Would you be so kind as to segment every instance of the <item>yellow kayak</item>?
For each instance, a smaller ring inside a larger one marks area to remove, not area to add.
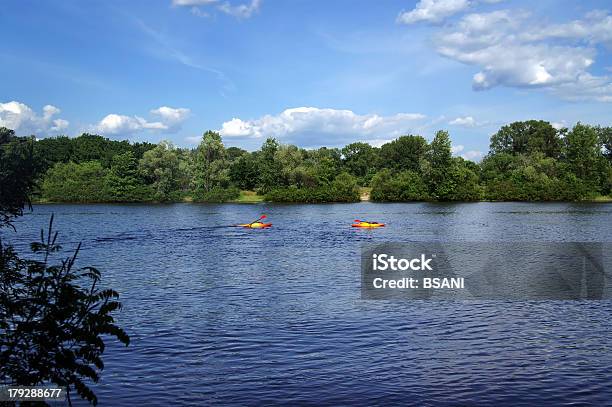
[[[355,223],[351,224],[352,227],[363,228],[375,228],[384,227],[385,225],[384,223],[372,222],[357,222],[359,223]]]
[[[272,223],[254,222],[253,223],[247,224],[240,224],[236,226],[238,226],[248,228],[259,229],[264,228],[268,228],[272,226]]]

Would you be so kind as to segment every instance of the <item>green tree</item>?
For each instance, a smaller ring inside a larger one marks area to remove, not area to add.
[[[380,153],[383,167],[404,170],[420,171],[421,162],[425,157],[428,147],[427,141],[422,136],[409,135],[400,137],[392,142],[384,144],[381,148]]]
[[[38,140],[35,144],[35,149],[36,155],[46,170],[58,162],[66,163],[75,160],[74,148],[72,139],[66,136],[59,136],[57,137],[51,137]]]
[[[73,162],[65,163],[56,163],[53,167],[48,170],[43,179],[42,186],[42,194],[43,198],[53,202],[103,202],[108,200],[108,194],[106,189],[105,178],[108,172],[98,161],[90,161],[77,164]]]
[[[23,214],[24,205],[30,206],[30,197],[34,190],[35,186],[35,178],[39,174],[40,168],[34,156],[34,138],[20,138],[15,136],[14,131],[0,126],[0,227],[10,224],[11,220]]]
[[[342,149],[343,163],[345,168],[353,175],[357,177],[365,184],[371,179],[377,167],[379,158],[377,150],[368,144],[361,142],[356,142],[348,145]]]
[[[565,139],[566,144],[565,149],[565,155],[571,169],[576,176],[586,181],[593,182],[596,177],[596,171],[601,153],[597,131],[591,126],[581,124],[577,123],[571,131],[567,135]]]
[[[228,186],[229,182],[228,165],[226,159],[225,147],[224,147],[221,136],[217,133],[212,131],[208,131],[203,134],[202,140],[196,151],[195,164],[195,176],[196,190],[203,194],[209,192],[214,188],[223,188]]]
[[[154,148],[145,152],[139,163],[140,171],[153,189],[154,199],[160,201],[167,201],[172,199],[179,189],[181,176],[180,173],[180,164],[177,152],[173,144],[167,141],[162,141]]]
[[[472,201],[482,199],[483,193],[482,189],[479,183],[479,175],[469,167],[468,161],[459,157],[452,160],[451,164],[447,171],[446,175],[442,181],[436,186],[437,199],[444,201]]]
[[[302,181],[304,185],[318,186],[321,185],[330,185],[335,178],[339,175],[342,167],[342,161],[340,149],[332,148],[322,147],[315,150],[303,150],[305,157],[305,163],[303,171],[303,177]]]
[[[427,160],[429,164],[426,169],[428,169],[424,175],[427,179],[430,195],[435,199],[439,199],[444,200],[448,198],[447,194],[450,192],[447,186],[448,180],[451,175],[451,171],[453,167],[453,163],[450,138],[448,132],[444,131],[438,131],[431,143],[427,155]]]
[[[374,175],[371,184],[372,189],[370,195],[371,199],[375,201],[391,202],[398,201],[420,201],[429,199],[428,188],[420,174],[415,171],[410,170],[402,171],[398,173],[394,173],[388,169],[383,169]]]
[[[121,202],[141,201],[146,198],[142,194],[142,184],[138,174],[138,162],[131,151],[130,151],[113,156],[111,167],[105,179],[106,188],[110,200]]]
[[[514,122],[508,125],[503,126],[500,130],[491,137],[490,149],[492,154],[504,153],[513,154],[526,154],[534,152],[543,152],[546,156],[557,158],[561,154],[562,142],[558,132],[549,122],[538,120],[530,120],[521,122]]]
[[[229,173],[230,181],[240,189],[249,190],[253,190],[257,185],[258,176],[259,172],[258,168],[257,161],[253,154],[247,153],[237,158],[230,164]]]
[[[606,127],[596,126],[595,129],[598,134],[599,144],[601,146],[602,154],[606,157],[609,162],[612,162],[612,127]]]
[[[248,153],[246,150],[236,147],[230,147],[226,149],[226,157],[228,161],[232,162],[239,158]]]
[[[133,148],[127,140],[121,141],[113,141],[98,135],[94,135],[86,133],[72,140],[73,148],[73,156],[70,160],[80,163],[94,160],[99,161],[104,168],[109,168],[115,155],[129,151]]]
[[[261,192],[265,193],[275,188],[279,187],[279,174],[281,170],[281,165],[274,159],[279,148],[279,143],[273,138],[268,138],[263,144],[260,150],[257,154],[257,160],[259,171],[259,188]]]
[[[342,202],[354,202],[360,199],[359,189],[356,178],[350,174],[346,172],[342,172],[334,179],[331,185],[334,192],[335,201]]]
[[[300,169],[303,164],[303,156],[299,148],[293,145],[279,145],[274,155],[274,160],[281,171],[277,174],[278,180],[277,185],[285,187],[292,185],[297,185],[301,174]]]

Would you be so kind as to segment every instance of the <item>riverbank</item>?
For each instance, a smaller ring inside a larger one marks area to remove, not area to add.
[[[258,193],[254,191],[248,191],[242,190],[241,192],[240,190],[240,195],[237,199],[229,201],[229,202],[236,203],[257,203],[262,202],[265,200],[263,195],[256,194]]]
[[[49,204],[61,204],[65,203],[72,204],[88,204],[111,203],[121,204],[124,203],[145,204],[174,203],[203,203],[195,200],[190,196],[186,196],[179,200],[163,202],[157,201],[112,202],[98,202],[94,201],[88,202],[61,202],[42,199],[33,199],[32,203],[40,205]],[[509,202],[540,203],[562,203],[566,202],[585,203],[612,203],[612,196],[599,196],[592,199],[576,201],[500,201],[485,200],[467,201],[452,201],[456,203]],[[222,203],[237,203],[252,204],[266,202],[274,202],[272,201],[266,201],[264,195],[260,195],[253,191],[241,191],[238,198],[224,202]],[[360,202],[377,202],[370,199],[370,194],[371,188],[363,187],[360,190]],[[424,201],[405,201],[404,203],[435,202],[449,202],[447,201]],[[394,203],[401,203],[403,202],[391,202]]]

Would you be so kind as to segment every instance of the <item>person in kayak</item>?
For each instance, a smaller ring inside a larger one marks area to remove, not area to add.
[[[356,223],[351,224],[352,227],[365,228],[372,228],[385,227],[384,223],[365,221],[355,219],[354,222]]]
[[[262,222],[262,220],[267,218],[266,214],[261,216],[261,217],[254,221],[248,224],[240,224],[236,226],[238,226],[248,228],[257,229],[268,228],[272,226],[272,223],[266,223]]]

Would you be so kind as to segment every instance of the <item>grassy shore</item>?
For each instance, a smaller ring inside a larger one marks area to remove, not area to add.
[[[263,195],[259,195],[254,191],[246,191],[243,190],[240,192],[240,196],[236,199],[229,202],[238,203],[257,203],[262,202],[264,201],[264,197]]]
[[[254,191],[241,190],[238,198],[227,202],[232,203],[259,203],[264,202],[264,196],[258,194]],[[612,203],[612,196],[599,196],[589,200],[579,201],[585,203]],[[371,187],[360,187],[360,201],[370,201]],[[40,198],[35,198],[31,203],[38,204],[46,204],[61,203],[59,202],[55,202]],[[189,203],[194,202],[193,198],[190,196],[184,196],[180,202],[184,202]],[[519,202],[531,202],[535,203],[540,202],[550,202],[548,201],[516,201]],[[85,204],[92,203],[100,203],[98,202],[71,202],[74,203],[81,203]],[[481,202],[504,202],[502,201],[492,201],[482,200]],[[144,203],[158,203],[156,202],[141,202]],[[549,201],[552,202],[563,202],[561,201]]]
[[[359,194],[360,192],[360,200],[363,201],[369,201],[370,199],[370,195],[372,188],[370,187],[360,187],[359,190],[360,188]]]

